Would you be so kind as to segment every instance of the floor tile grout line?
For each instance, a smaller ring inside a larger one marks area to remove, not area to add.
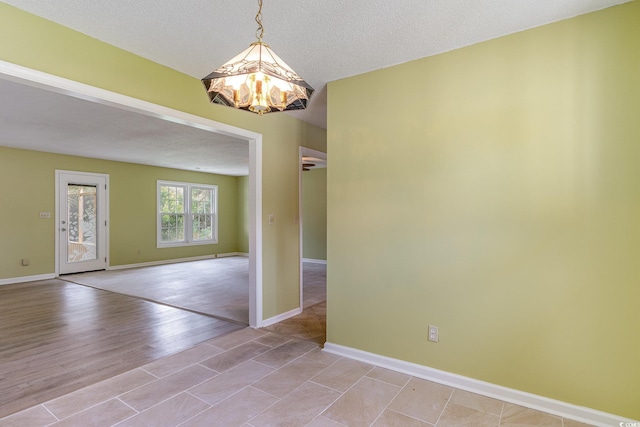
[[[451,387],[452,389],[447,401],[443,407],[441,412],[436,421],[434,424],[434,426],[438,427],[437,426],[442,416],[446,410],[457,388]]]
[[[176,425],[176,427],[179,427],[184,425],[189,421],[209,410],[215,406],[192,394],[185,390],[183,393],[195,398],[209,406],[185,420]]]
[[[498,424],[499,426],[502,425],[502,419],[505,407],[505,403],[506,402],[502,401],[502,404],[499,417],[499,422]]]
[[[401,375],[406,375],[409,377],[404,384],[400,385],[388,382],[378,378],[369,377],[367,373],[367,377],[383,383],[386,384],[392,385],[397,387],[404,388],[408,383],[411,379],[413,377],[407,374],[403,374]],[[380,368],[383,369],[387,369],[385,368]],[[375,366],[374,369],[375,371]]]
[[[118,397],[113,398],[119,401],[136,412],[136,414],[140,413],[142,411],[139,411],[134,408],[126,402]]]
[[[254,420],[261,415],[279,403],[283,399],[269,393],[262,390],[256,388],[251,385],[248,386],[244,388],[246,388],[250,387],[254,389],[262,392],[277,399],[277,400],[257,414],[252,417],[247,421],[246,420],[245,424],[252,425],[254,424],[250,424],[252,420]],[[256,382],[252,383],[253,384]]]
[[[142,410],[138,410],[134,408],[123,400],[119,398],[130,391],[120,394],[117,398],[122,401],[130,407],[135,410],[140,414],[141,414],[155,407],[172,399],[181,394],[185,393],[190,395],[204,402],[211,407],[212,406],[210,403],[206,402],[194,395],[188,392],[192,389],[218,376],[219,375],[209,378],[203,380],[187,388],[182,389],[179,391],[162,400],[158,401],[151,406]],[[150,384],[159,380],[156,380],[144,385]],[[160,380],[165,379],[170,375],[167,376],[160,379]],[[137,389],[144,386],[142,386],[135,388]],[[195,366],[196,365],[191,365],[188,367]],[[204,367],[210,370],[210,368]],[[175,372],[181,372],[181,370]],[[214,372],[218,372],[216,371],[212,370]]]
[[[385,411],[390,410],[389,408],[392,404],[397,398],[407,384],[408,384],[409,380],[407,380],[407,382],[402,386],[396,386],[399,388],[397,392],[393,397],[380,412],[376,418],[371,424],[372,425],[383,415]],[[367,377],[380,382],[384,384],[387,384],[394,385],[383,381],[377,380],[375,378]]]
[[[153,376],[157,379],[160,379],[164,377],[159,377],[158,375],[154,374],[151,372],[143,368],[147,365],[144,365],[144,366],[137,368],[152,376]]]
[[[327,405],[323,411],[318,415],[321,415],[341,398],[358,383],[369,373],[376,367],[370,364],[371,368],[359,378],[344,391],[341,391],[319,383],[315,382],[314,383],[325,387],[335,391],[339,392],[340,394],[331,404]],[[314,378],[321,374],[319,372]],[[331,419],[334,421],[331,417],[327,416],[327,418]],[[308,381],[313,382],[312,379]]]
[[[54,399],[48,401],[41,404],[44,408],[60,421],[62,421],[84,412],[94,408],[107,402],[115,399],[120,401],[135,411],[139,412],[124,401],[120,397],[125,394],[138,389],[159,380],[161,378],[156,377],[156,379],[150,381],[119,394],[114,395],[110,395],[104,399],[83,408],[64,417],[60,418],[55,415],[49,408],[47,408],[46,404],[62,398],[64,398],[74,393],[79,392],[85,388],[94,387],[102,383],[102,382],[97,383],[90,385]],[[141,369],[139,368],[135,368],[134,370]],[[108,381],[108,379],[102,381]]]
[[[58,417],[46,407],[44,403],[40,404],[40,406],[41,406],[57,420],[53,423],[50,424],[54,424],[54,423],[62,420]],[[48,425],[50,425],[49,423]]]

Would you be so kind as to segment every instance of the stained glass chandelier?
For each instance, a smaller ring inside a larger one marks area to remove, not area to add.
[[[202,80],[211,102],[239,109],[247,110],[261,115],[271,112],[305,109],[314,89],[308,84],[271,50],[269,46],[262,41],[264,30],[262,23],[262,0],[258,0],[259,9],[255,19],[259,26],[256,32],[257,42],[252,43],[248,48],[208,75]]]

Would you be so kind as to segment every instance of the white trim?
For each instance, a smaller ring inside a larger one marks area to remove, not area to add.
[[[305,262],[311,263],[322,264],[326,265],[328,261],[324,260],[307,258],[303,258],[302,261]]]
[[[249,144],[249,168],[250,172],[249,179],[249,282],[250,286],[249,291],[249,326],[253,328],[258,328],[262,327],[263,321],[263,300],[262,273],[263,269],[262,244],[262,153],[262,136],[257,134],[255,140]]]
[[[634,420],[552,399],[517,390],[436,369],[426,366],[400,360],[332,343],[326,342],[324,346],[324,351],[351,359],[362,361],[370,364],[438,383],[511,403],[589,424],[604,427],[617,426]]]
[[[5,285],[13,284],[31,282],[53,279],[57,278],[55,273],[50,273],[48,274],[43,274],[39,275],[27,276],[16,277],[12,278],[0,279],[0,286]]]
[[[218,219],[219,215],[218,208],[218,185],[160,180],[156,180],[156,249],[167,248],[206,245],[218,244]],[[162,218],[163,214],[160,210],[161,206],[161,186],[181,188],[184,190],[184,222],[183,227],[184,237],[184,241],[162,242]],[[210,190],[213,195],[212,213],[207,215],[212,215],[212,238],[204,240],[194,240],[193,237],[192,219],[194,215],[192,211],[192,193],[194,189],[201,189]]]
[[[267,327],[302,313],[302,308],[297,308],[278,315],[265,320],[262,322],[260,327]]]
[[[262,320],[262,237],[262,135],[258,133],[219,122],[124,95],[49,74],[0,60],[0,78],[102,104],[107,105],[208,131],[240,138],[248,141],[250,150],[249,185],[250,274],[250,296],[249,307],[251,327],[259,327]]]
[[[61,248],[60,233],[60,225],[59,221],[63,218],[62,214],[61,203],[65,200],[61,196],[61,181],[64,176],[77,176],[79,181],[89,183],[93,178],[98,179],[104,179],[105,189],[99,188],[98,193],[103,195],[101,204],[99,201],[99,208],[98,217],[104,217],[105,224],[104,229],[104,236],[99,236],[103,241],[103,245],[102,250],[98,250],[99,259],[89,262],[88,270],[95,270],[103,267],[108,270],[110,259],[109,245],[110,239],[110,210],[109,206],[110,194],[110,178],[109,174],[81,171],[61,170],[56,168],[55,173],[55,220],[55,275],[65,274],[85,271],[87,270],[77,270],[61,272],[63,259],[66,255]],[[82,265],[87,266],[86,262],[75,267]],[[103,250],[105,254],[100,254]],[[100,187],[103,183],[99,183]],[[104,263],[102,260],[104,255]]]
[[[199,256],[184,258],[173,259],[152,261],[142,263],[130,264],[126,264],[108,267],[107,270],[120,270],[134,268],[171,264],[195,261],[228,257],[239,256],[246,256],[245,254],[239,253],[227,253],[223,254],[214,254]]]
[[[241,252],[232,252],[228,253],[221,253],[216,255],[216,258],[232,257],[236,256],[241,257],[249,257],[249,253]]]

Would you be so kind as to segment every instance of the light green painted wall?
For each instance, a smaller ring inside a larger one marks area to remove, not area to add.
[[[238,177],[238,207],[237,211],[238,217],[238,251],[244,253],[249,253],[249,180],[247,175],[242,177]]]
[[[326,182],[327,172],[327,168],[306,170],[302,175],[302,201],[303,223],[303,257],[318,260],[326,260],[327,213],[327,206],[326,202],[327,192]]]
[[[298,167],[299,147],[303,146],[320,151],[326,151],[326,131],[283,114],[273,114],[261,117],[245,112],[210,104],[199,79],[191,77],[12,7],[0,2],[0,39],[12,42],[0,44],[0,59],[10,62],[137,98],[260,133],[263,137],[263,181],[262,186],[263,208],[263,318],[266,319],[293,309],[299,306],[299,244],[298,229],[295,219],[298,209]],[[267,224],[267,213],[274,213],[278,221],[272,225]]]
[[[328,84],[328,151],[332,157],[328,183],[328,341],[639,420],[640,348],[640,119],[640,2],[634,2],[424,59]],[[428,323],[440,327],[440,343],[426,341]],[[385,97],[371,88],[390,90]]]
[[[53,273],[55,269],[55,177],[55,169],[109,174],[110,178],[109,199],[110,232],[109,247],[110,266],[115,266],[239,251],[239,223],[242,219],[238,214],[238,177],[193,172],[38,152],[0,147],[0,218],[0,279]],[[165,180],[218,185],[219,231],[218,244],[156,249],[156,180]],[[39,219],[39,211],[52,213],[52,219]],[[24,268],[20,262],[22,258],[30,258],[31,264]]]

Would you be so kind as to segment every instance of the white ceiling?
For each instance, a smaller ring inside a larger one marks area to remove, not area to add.
[[[264,0],[263,13],[264,41],[317,91],[307,110],[288,113],[318,126],[326,127],[326,84],[331,81],[421,58],[626,2],[630,0],[337,0]],[[4,2],[200,79],[255,41],[257,0],[113,0],[106,2],[79,0],[3,0]],[[14,132],[12,136],[36,150],[44,127],[61,152],[86,155],[82,149],[103,155],[97,157],[136,162],[163,165],[169,160],[174,167],[215,171],[216,165],[205,164],[202,160],[223,154],[198,151],[208,144],[210,149],[219,144],[211,142],[212,133],[191,129],[174,129],[178,125],[120,111],[104,111],[114,108],[103,106],[66,106],[67,102],[81,102],[65,95],[51,94],[52,99],[43,100],[39,94],[37,104],[21,106],[22,114],[6,106],[5,90],[19,99],[25,97],[11,92],[16,89],[0,81],[2,132]],[[231,149],[230,158],[248,157],[248,148],[241,149],[226,137],[220,136],[219,147]],[[77,118],[82,116],[82,126],[69,118],[72,107]],[[75,128],[72,135],[64,134],[69,128]],[[13,124],[21,124],[20,129],[10,129]],[[177,139],[183,149],[175,150]],[[238,170],[228,174],[247,174]]]
[[[0,145],[17,148],[165,167],[235,176],[244,176],[249,174],[249,145],[248,141],[149,116],[51,91],[38,88],[0,78]]]

